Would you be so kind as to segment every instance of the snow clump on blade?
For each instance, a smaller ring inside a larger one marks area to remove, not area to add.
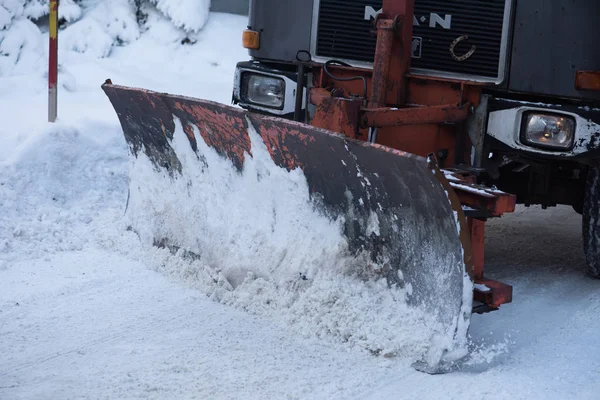
[[[168,171],[158,169],[142,151],[130,166],[130,193],[126,218],[143,243],[156,269],[166,274],[183,279],[216,301],[256,314],[276,317],[307,337],[316,337],[379,355],[402,357],[414,361],[436,345],[447,347],[446,330],[435,317],[406,303],[411,287],[390,287],[384,277],[365,279],[357,274],[357,263],[365,266],[366,260],[351,253],[343,233],[343,220],[328,218],[315,208],[305,177],[300,169],[286,170],[275,165],[264,143],[249,121],[252,156],[246,154],[241,171],[201,139],[197,143],[197,153],[193,150],[179,120],[175,119],[176,129],[171,143],[185,174],[174,179]],[[202,138],[196,126],[190,126],[196,138]],[[169,247],[173,255],[165,249],[155,249],[153,245]]]

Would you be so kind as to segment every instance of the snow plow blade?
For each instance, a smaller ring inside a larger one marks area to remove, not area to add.
[[[118,115],[130,152],[133,167],[144,164],[170,186],[156,187],[153,180],[130,175],[129,214],[146,215],[134,229],[154,244],[165,244],[207,257],[216,251],[210,241],[216,241],[230,229],[222,216],[211,231],[205,226],[194,225],[189,218],[226,206],[238,198],[244,206],[230,209],[229,213],[245,213],[234,220],[248,219],[247,230],[263,223],[265,218],[274,219],[272,232],[256,234],[256,241],[267,247],[270,240],[282,242],[286,233],[301,228],[281,229],[277,221],[287,221],[304,226],[300,216],[294,217],[294,207],[299,207],[302,191],[286,200],[286,214],[274,205],[271,214],[259,214],[266,203],[278,201],[267,197],[273,192],[288,190],[285,178],[305,192],[311,208],[320,218],[339,223],[339,233],[344,239],[346,255],[353,260],[352,268],[342,269],[333,264],[326,267],[362,282],[385,281],[387,289],[405,289],[407,305],[435,318],[437,346],[431,346],[423,357],[423,370],[439,372],[446,356],[464,344],[471,315],[473,282],[469,236],[459,201],[433,159],[427,159],[378,145],[354,140],[333,132],[297,122],[251,113],[241,109],[199,99],[115,85],[108,81],[102,86]],[[255,184],[262,184],[277,175],[284,179],[249,196],[232,181],[250,170]],[[219,242],[219,252],[243,254],[235,262],[251,262],[252,252],[247,252],[237,235],[234,239]],[[213,179],[213,186],[208,187],[207,172],[223,176]],[[291,238],[285,253],[302,244]],[[280,262],[269,267],[272,272],[286,264]],[[265,195],[264,201],[254,202],[254,195]],[[316,274],[301,273],[304,280]],[[234,175],[223,174],[230,167]]]

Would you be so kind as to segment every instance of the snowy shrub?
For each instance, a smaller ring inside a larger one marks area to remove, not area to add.
[[[24,4],[23,16],[30,19],[36,20],[47,15],[49,11],[49,0],[21,0]],[[59,14],[59,18],[67,22],[71,22],[79,19],[82,15],[82,8],[73,0],[60,0]]]
[[[187,32],[196,33],[200,31],[207,21],[210,5],[210,1],[194,0],[181,0],[177,1],[169,0],[150,0],[151,3],[155,4],[157,9],[173,22],[175,26],[182,29]]]
[[[140,30],[136,16],[137,6],[129,0],[102,0],[87,9],[84,17],[67,26],[61,34],[59,43],[62,48],[82,52],[86,52],[98,57],[105,57],[109,55],[113,46],[125,44],[139,38]]]
[[[92,18],[86,18],[73,24],[61,34],[59,44],[61,49],[73,50],[82,53],[87,53],[93,56],[100,58],[108,56],[114,44],[114,39],[105,29],[100,22]]]
[[[121,46],[136,40],[148,27],[149,20],[156,21],[156,17],[149,19],[148,15],[156,15],[181,33],[177,37],[195,36],[207,22],[210,6],[210,0],[60,0],[59,11],[59,24],[61,31],[59,35],[59,43],[63,49],[85,52],[98,57],[107,57],[114,46]],[[35,56],[25,54],[35,50],[41,59],[45,50],[43,44],[48,29],[49,0],[0,0],[0,75],[8,73],[18,65],[30,65],[34,62]]]
[[[0,30],[5,30],[3,29],[8,28],[11,22],[12,17],[8,10],[0,5]]]
[[[0,76],[4,76],[12,74],[16,68],[22,73],[26,73],[36,69],[38,65],[44,61],[42,57],[44,53],[42,37],[40,30],[35,24],[28,20],[22,18],[13,22],[12,28],[2,33],[0,37]]]

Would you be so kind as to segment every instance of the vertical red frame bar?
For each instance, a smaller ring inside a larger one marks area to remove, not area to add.
[[[48,102],[48,122],[55,122],[57,115],[57,102],[58,58],[58,6],[59,0],[50,0],[49,4],[50,8],[49,13],[49,59],[48,82],[49,95]]]
[[[406,75],[410,70],[412,51],[412,45],[414,6],[415,0],[383,0],[382,4],[383,12],[387,17],[392,19],[396,16],[399,16],[401,25],[398,37],[393,42],[391,50],[392,57],[390,59],[388,84],[386,98],[388,104],[401,105],[405,104],[407,93],[407,84]]]
[[[474,275],[475,279],[482,279],[484,274],[485,241],[485,222],[474,218],[467,218],[471,236],[472,250],[474,265]]]

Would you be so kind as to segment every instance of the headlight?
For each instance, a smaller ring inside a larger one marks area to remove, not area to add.
[[[522,119],[521,138],[524,143],[531,145],[535,147],[559,150],[568,150],[572,148],[574,140],[575,125],[575,121],[573,117],[563,115],[555,114],[532,112],[525,112]]]
[[[246,102],[251,103],[270,108],[283,109],[285,94],[285,84],[284,80],[276,77],[245,72],[242,76],[241,98]]]

